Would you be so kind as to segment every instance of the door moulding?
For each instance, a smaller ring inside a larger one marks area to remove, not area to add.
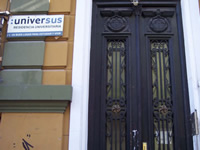
[[[87,148],[88,126],[88,104],[89,82],[89,78],[90,56],[90,50],[91,32],[92,4],[92,0],[76,0],[76,7],[75,30],[74,47],[73,58],[72,82],[73,91],[72,96],[73,102],[71,103],[70,114],[70,119],[69,140],[69,150],[86,150]]]

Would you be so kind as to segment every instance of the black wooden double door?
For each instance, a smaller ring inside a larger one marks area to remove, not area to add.
[[[174,2],[172,3],[148,3],[142,2],[137,6],[127,2],[123,2],[114,3],[94,2],[93,7],[92,38],[91,55],[90,66],[89,117],[88,150],[192,150],[192,138],[190,131],[189,108],[185,67],[184,50],[182,39],[182,34],[181,21],[179,9],[179,3]]]

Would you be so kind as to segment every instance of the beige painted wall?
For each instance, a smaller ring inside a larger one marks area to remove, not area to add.
[[[50,3],[50,7],[49,14],[64,14],[65,16],[64,29],[64,35],[61,37],[47,37],[46,39],[46,43],[45,56],[43,70],[43,84],[46,85],[71,85],[72,77],[72,68],[73,48],[74,36],[75,16],[75,12],[76,0],[58,0],[51,0]],[[69,130],[70,111],[70,107],[69,105],[66,111],[63,115],[63,135],[62,150],[68,150]]]
[[[69,116],[70,108],[69,106],[64,114],[60,113],[3,113],[1,114],[0,123],[0,150],[22,150],[24,149],[23,144],[27,145],[28,144],[26,143],[31,144],[27,146],[31,149],[36,150],[67,150],[68,148],[69,130]]]
[[[33,149],[38,150],[61,150],[62,146],[63,124],[63,114],[49,113],[42,113],[44,114],[36,113],[3,113],[1,121],[0,130],[0,150],[23,150],[23,142],[26,146],[26,142],[30,144],[29,146],[30,150],[31,150],[33,145]]]
[[[0,11],[4,11],[9,10],[10,4],[9,6],[10,2],[9,4],[8,0],[0,0]],[[7,2],[8,2],[8,3],[7,4]]]

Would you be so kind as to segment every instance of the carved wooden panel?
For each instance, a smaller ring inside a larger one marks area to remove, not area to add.
[[[145,20],[146,27],[145,28],[147,29],[145,29],[147,33],[170,33],[172,32],[171,27],[171,23],[170,19],[172,18],[174,14],[174,10],[172,9],[157,9],[156,12],[154,8],[154,10],[148,9],[144,9],[142,12],[143,17],[147,18]]]

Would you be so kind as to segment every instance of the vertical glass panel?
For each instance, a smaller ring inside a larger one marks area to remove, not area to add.
[[[172,150],[174,149],[173,142],[173,117],[171,93],[170,71],[169,47],[169,43],[168,40],[152,40],[150,41],[151,51],[152,73],[152,80],[153,102],[153,107],[154,129],[154,150]]]
[[[125,40],[108,40],[107,43],[107,87],[106,108],[106,150],[125,150],[126,148],[126,94],[125,96],[126,88],[126,79],[125,75],[126,69],[126,51]]]

